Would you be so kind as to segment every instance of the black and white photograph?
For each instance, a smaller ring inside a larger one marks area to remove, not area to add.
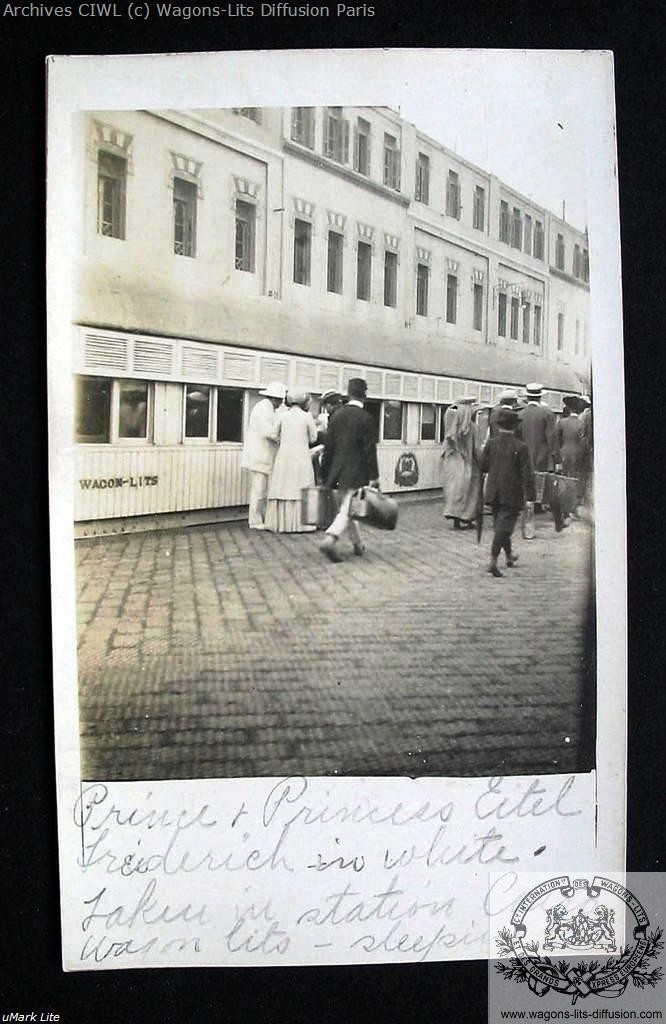
[[[78,659],[83,778],[117,779],[307,775],[490,775],[575,772],[594,768],[595,716],[594,463],[591,288],[595,287],[586,212],[584,164],[516,167],[514,178],[497,176],[507,154],[492,151],[481,167],[459,145],[443,108],[429,110],[426,127],[391,105],[84,111],[76,117],[72,158],[78,202],[72,316]]]

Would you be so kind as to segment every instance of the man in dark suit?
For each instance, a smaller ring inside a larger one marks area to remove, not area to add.
[[[354,490],[367,485],[378,486],[379,475],[376,446],[377,438],[373,419],[363,407],[368,385],[362,378],[351,378],[348,385],[349,400],[345,406],[336,411],[329,421],[321,466],[324,485],[338,490],[339,512],[329,528],[321,547],[322,552],[332,561],[338,562],[342,560],[338,545],[339,539],[345,532],[349,532],[355,555],[363,555],[364,548],[356,523],[349,515],[350,503]]]
[[[518,557],[512,554],[511,538],[519,514],[526,500],[534,501],[534,481],[529,452],[526,444],[515,437],[514,432],[518,415],[508,407],[501,411],[497,419],[498,434],[488,440],[481,457],[481,472],[487,474],[485,501],[492,507],[495,532],[491,546],[491,560],[487,571],[496,578],[504,575],[497,566],[498,555],[504,548],[507,568],[515,566]]]
[[[527,384],[527,405],[523,412],[521,426],[522,438],[527,444],[534,472],[545,472],[552,471],[557,465],[559,461],[559,452],[556,434],[556,421],[554,413],[546,406],[541,404],[542,394],[542,387],[540,383]]]

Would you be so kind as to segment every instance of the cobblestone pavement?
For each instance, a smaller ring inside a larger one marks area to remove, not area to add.
[[[488,528],[480,548],[472,532],[453,532],[436,501],[403,504],[395,533],[365,530],[366,556],[331,565],[318,551],[321,534],[277,535],[255,532],[237,523],[99,539],[78,543],[79,680],[83,778],[92,779],[148,779],[194,777],[310,775],[488,775],[577,771],[593,767],[594,694],[585,653],[591,528],[579,522],[557,535],[548,516],[539,516],[536,540],[516,540],[520,565],[497,580],[485,573],[490,535]]]

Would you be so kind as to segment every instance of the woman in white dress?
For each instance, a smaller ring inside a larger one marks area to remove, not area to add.
[[[317,429],[314,419],[308,411],[310,396],[304,392],[292,392],[287,398],[288,409],[283,413],[278,422],[275,435],[279,444],[268,486],[265,522],[265,529],[275,532],[312,532],[317,527],[301,524],[301,489],[314,485],[314,473],[310,449],[317,439]]]

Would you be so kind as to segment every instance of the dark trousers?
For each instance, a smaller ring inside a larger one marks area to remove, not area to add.
[[[492,508],[494,529],[495,531],[491,546],[491,557],[495,561],[503,548],[508,559],[512,559],[511,538],[520,511],[493,502]]]

